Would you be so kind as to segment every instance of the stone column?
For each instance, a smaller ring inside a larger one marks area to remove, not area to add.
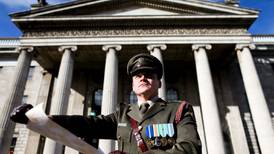
[[[249,104],[249,107],[251,112],[259,143],[262,154],[269,154],[273,153],[274,139],[274,132],[271,120],[270,114],[261,85],[259,79],[254,63],[250,50],[255,48],[255,46],[250,44],[245,44],[247,45],[236,45],[236,50],[238,59],[243,80],[248,100]]]
[[[1,128],[0,133],[0,153],[7,154],[9,150],[14,130],[15,126],[15,123],[11,122],[9,118],[11,113],[15,107],[21,104],[24,91],[27,80],[29,69],[30,64],[32,59],[34,48],[32,47],[19,47],[18,49],[20,53],[17,62],[13,79],[10,86],[10,92],[8,96],[7,95],[7,100],[1,104],[0,109],[0,124]]]
[[[101,114],[103,115],[107,115],[114,112],[116,109],[117,101],[118,97],[118,59],[116,53],[116,51],[120,51],[122,47],[119,45],[106,45],[102,47],[102,51],[106,51],[106,55],[105,70],[104,75],[103,94],[102,99]],[[103,152],[104,153],[108,153],[114,150],[115,146],[115,142],[111,140],[106,140],[100,139],[99,142],[99,147]]]
[[[163,68],[163,76],[161,80],[162,86],[161,84],[161,88],[157,91],[159,92],[159,97],[163,99],[164,100],[166,100],[166,87],[165,78],[163,57],[162,56],[161,51],[163,51],[167,49],[167,46],[165,45],[149,45],[148,44],[147,49],[150,51],[151,55],[155,56],[158,60],[159,59],[162,64]]]
[[[206,49],[209,50],[211,49],[211,45],[193,45],[191,49],[195,52],[194,53],[196,68],[198,84],[200,99],[202,111],[202,115],[204,124],[204,129],[206,141],[207,148],[207,152],[210,154],[225,154],[225,149],[223,137],[222,132],[221,124],[219,116],[218,107],[215,94],[210,68],[207,56]]]
[[[44,104],[44,108],[46,108],[47,102],[49,98],[50,89],[52,78],[52,74],[45,70],[42,70],[41,73],[43,75],[42,79],[40,83],[39,91],[38,92],[38,96],[35,102],[38,104],[42,103]],[[25,153],[28,154],[34,154],[37,152],[39,145],[40,138],[40,134],[37,133],[33,131],[29,130],[29,133],[26,148]]]
[[[53,99],[52,100],[50,114],[53,115],[64,115],[67,113],[69,94],[70,96],[70,91],[73,73],[74,59],[74,53],[72,52],[76,52],[77,48],[76,46],[61,46],[58,50],[63,53],[63,54],[59,70],[58,77],[55,90],[54,91]],[[45,140],[44,154],[61,154],[63,149],[62,145],[48,138]]]

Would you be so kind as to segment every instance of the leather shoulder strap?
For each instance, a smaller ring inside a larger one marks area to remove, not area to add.
[[[182,115],[184,108],[188,106],[188,103],[186,101],[182,101],[178,107],[178,108],[176,112],[175,119],[175,123],[176,125],[181,121],[182,117]]]
[[[143,139],[138,128],[138,124],[136,120],[135,122],[135,120],[131,118],[130,120],[131,124],[131,128],[133,129],[133,134],[136,140],[137,144],[137,145],[140,149],[143,153],[144,152],[148,151],[148,149],[146,145],[147,144],[145,144]]]

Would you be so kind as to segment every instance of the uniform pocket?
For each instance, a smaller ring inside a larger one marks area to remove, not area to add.
[[[119,126],[118,124],[117,131],[117,138],[118,142],[119,150],[122,151],[126,152],[129,151],[131,145],[132,131],[131,127],[127,126]]]
[[[129,140],[130,142],[131,137],[131,133],[132,129],[130,127],[126,126],[118,126],[117,131],[117,138],[119,141],[119,138],[124,140],[128,142]]]

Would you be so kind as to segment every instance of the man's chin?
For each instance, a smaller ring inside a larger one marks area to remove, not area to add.
[[[141,95],[145,96],[150,95],[151,92],[147,89],[146,90],[142,90],[138,91],[139,92],[135,94],[137,95]]]
[[[149,89],[148,87],[141,87],[143,88],[139,88],[138,93],[142,94],[140,93],[145,93],[150,90]]]

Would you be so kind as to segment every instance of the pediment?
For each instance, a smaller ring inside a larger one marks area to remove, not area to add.
[[[197,0],[119,0],[76,0],[67,3],[47,6],[23,12],[16,13],[11,15],[13,22],[23,31],[27,31],[36,29],[38,30],[43,28],[51,29],[76,28],[107,27],[131,27],[135,26],[142,27],[153,27],[157,26],[162,27],[179,26],[204,26],[202,27],[211,26],[228,26],[248,28],[258,16],[258,11],[223,4]]]
[[[136,6],[129,6],[125,8],[121,9],[105,11],[94,14],[92,15],[99,16],[148,16],[155,15],[153,16],[162,15],[177,15],[181,14],[179,12],[175,12],[153,8],[145,6],[138,6],[134,5]]]
[[[161,0],[163,1],[155,0],[119,0],[115,1],[111,0],[78,0],[62,4],[43,7],[36,9],[28,11],[13,14],[12,17],[15,18],[22,18],[26,17],[28,18],[51,17],[64,17],[75,16],[73,17],[82,16],[133,16],[155,16],[168,15],[172,16],[203,15],[240,15],[257,14],[258,12],[253,10],[236,7],[218,3],[209,2],[198,0]]]

